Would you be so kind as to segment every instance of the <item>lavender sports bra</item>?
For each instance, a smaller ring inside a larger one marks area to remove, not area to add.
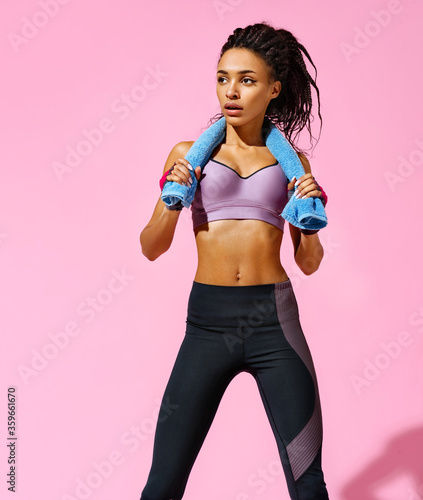
[[[262,168],[247,177],[242,177],[232,168],[214,159],[210,159],[204,166],[191,206],[193,225],[193,229],[202,223],[225,219],[256,219],[272,224],[283,231],[285,219],[280,215],[288,201],[287,194],[287,186],[289,182],[279,163],[272,164]]]

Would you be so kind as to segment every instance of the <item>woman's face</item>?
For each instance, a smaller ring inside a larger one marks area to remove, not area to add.
[[[272,98],[277,97],[281,89],[281,84],[278,80],[269,84],[269,71],[264,61],[253,52],[245,48],[234,48],[226,51],[221,58],[217,68],[217,75],[216,90],[222,112],[228,122],[235,126],[240,126],[259,116],[263,118],[268,105]],[[229,102],[236,104],[242,108],[240,111],[232,112],[224,107]]]

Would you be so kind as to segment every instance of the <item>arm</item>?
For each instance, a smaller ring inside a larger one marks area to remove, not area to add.
[[[155,260],[169,249],[173,240],[176,227],[181,211],[175,211],[169,210],[159,195],[159,198],[153,212],[152,217],[140,234],[140,242],[143,254],[151,261]],[[171,151],[165,164],[162,175],[167,172],[178,158],[184,158],[193,143],[188,141],[178,143]]]
[[[308,235],[301,233],[300,229],[290,224],[289,225],[290,232],[294,248],[294,254],[295,262],[305,275],[309,275],[317,271],[323,258],[324,251],[319,238],[318,233]],[[311,172],[311,168],[308,159],[303,155],[299,154],[300,161],[303,165],[306,174]]]

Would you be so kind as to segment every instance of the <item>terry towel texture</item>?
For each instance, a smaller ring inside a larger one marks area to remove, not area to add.
[[[319,197],[312,197],[301,199],[291,197],[280,215],[291,224],[301,229],[316,230],[324,228],[327,224],[327,216],[323,205]],[[263,130],[266,146],[279,163],[289,181],[295,176],[298,180],[305,172],[303,166],[295,151],[284,136],[274,124],[265,118]],[[199,165],[202,169],[209,159],[213,151],[223,140],[226,134],[226,119],[222,117],[203,132],[194,143],[186,155],[185,158],[194,169]],[[192,170],[191,175],[193,181],[191,186],[185,186],[175,182],[166,182],[160,197],[167,206],[172,206],[180,201],[184,207],[188,208],[193,201],[198,182]]]

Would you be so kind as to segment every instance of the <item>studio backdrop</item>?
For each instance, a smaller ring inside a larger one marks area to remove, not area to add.
[[[216,95],[216,70],[220,49],[234,29],[263,21],[292,32],[309,51],[316,66],[323,121],[321,138],[309,152],[312,171],[328,195],[328,225],[318,234],[326,253],[318,271],[306,277],[296,265],[289,230],[282,240],[281,260],[293,284],[298,301],[301,323],[315,362],[323,415],[323,468],[331,500],[417,500],[423,498],[423,402],[422,191],[423,167],[422,90],[423,3],[416,0],[303,1],[283,0],[155,0],[22,0],[2,3],[0,21],[2,63],[0,133],[1,381],[1,498],[45,500],[138,500],[150,467],[156,421],[161,398],[184,333],[188,297],[197,264],[190,209],[182,210],[170,250],[152,262],[142,254],[139,235],[150,219],[160,194],[159,180],[170,151],[179,141],[194,141],[220,109]],[[184,497],[188,500],[272,500],[289,498],[275,441],[253,377],[242,372],[229,385],[191,474]],[[318,137],[320,122],[314,107],[313,136]],[[300,145],[310,149],[309,135],[304,130]]]

